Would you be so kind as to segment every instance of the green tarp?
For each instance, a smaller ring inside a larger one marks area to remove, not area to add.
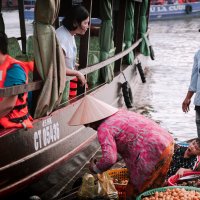
[[[132,0],[128,0],[127,3],[126,9],[126,13],[125,30],[124,37],[125,49],[127,49],[132,46],[134,38],[134,4]],[[134,60],[134,55],[132,50],[125,58],[124,60],[126,64],[133,64]]]
[[[103,61],[112,56],[113,48],[114,48],[113,35],[112,13],[112,3],[111,5],[112,0],[101,0],[100,3],[100,17],[102,21],[100,32],[100,61]],[[101,76],[103,82],[110,82],[113,80],[114,76],[114,66],[115,65],[111,64],[105,67],[100,70]]]
[[[147,18],[146,13],[147,15],[148,1],[150,0],[143,0],[142,5],[140,16],[140,32],[143,39],[143,40],[140,47],[140,51],[143,55],[148,56],[150,55],[149,44],[147,36],[145,34],[147,31]]]
[[[60,5],[60,0],[37,0],[35,8],[35,19],[34,28],[33,43],[35,63],[38,71],[41,77],[44,81],[44,85],[41,92],[37,103],[36,108],[34,115],[35,118],[41,117],[49,114],[58,106],[61,101],[63,92],[65,86],[66,74],[64,55],[56,37],[54,27],[52,26],[56,18],[57,18]]]

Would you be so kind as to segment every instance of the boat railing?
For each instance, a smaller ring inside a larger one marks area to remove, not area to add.
[[[132,51],[139,46],[142,41],[142,38],[141,38],[135,42],[132,46],[125,50],[109,58],[108,59],[93,65],[87,66],[86,68],[79,70],[79,71],[85,75],[95,71],[104,67],[122,58],[128,54]],[[0,97],[8,97],[13,95],[17,95],[22,93],[27,92],[39,90],[41,89],[43,85],[43,81],[41,80],[36,80],[38,81],[34,81],[27,84],[25,84],[9,87],[4,88],[0,88]],[[75,77],[71,76],[67,76],[66,79],[66,81],[72,80]],[[147,36],[149,33],[149,31],[147,31]]]

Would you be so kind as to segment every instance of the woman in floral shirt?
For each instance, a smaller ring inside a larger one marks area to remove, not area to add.
[[[136,196],[139,193],[143,192],[144,190],[160,186],[164,182],[165,176],[168,170],[172,158],[174,142],[172,135],[151,120],[141,115],[131,111],[115,109],[106,103],[106,107],[111,109],[110,116],[108,110],[104,111],[105,104],[99,103],[99,101],[88,95],[84,99],[69,123],[71,125],[83,124],[97,130],[98,139],[102,150],[102,158],[96,162],[91,162],[90,169],[93,173],[101,173],[111,168],[117,161],[117,154],[119,153],[124,160],[128,169],[129,173],[128,195]],[[92,110],[91,115],[95,115],[89,119],[87,118],[89,110]],[[85,115],[87,119],[83,120]],[[106,113],[105,117],[102,113]],[[89,108],[86,108],[88,104]]]
[[[168,173],[167,174],[166,178],[168,178],[173,175],[175,174],[179,174],[179,176],[182,176],[184,172],[189,172],[194,170],[198,170],[199,172],[199,164],[200,146],[200,138],[196,138],[190,142],[188,146],[182,146],[178,144],[175,144],[175,148],[174,152]]]

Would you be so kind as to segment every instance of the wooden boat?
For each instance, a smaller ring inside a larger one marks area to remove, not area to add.
[[[89,93],[99,99],[117,107],[121,107],[125,106],[121,85],[125,82],[124,76],[132,88],[133,98],[137,93],[137,86],[141,79],[142,72],[147,65],[143,65],[150,55],[150,49],[148,41],[148,25],[149,1],[147,0],[142,2],[125,0],[116,1],[106,0],[97,1],[87,0],[78,1],[52,0],[36,0],[36,15],[42,11],[43,20],[51,15],[47,12],[57,12],[51,10],[55,5],[55,9],[59,9],[59,2],[60,6],[59,16],[63,16],[63,13],[70,9],[73,3],[80,3],[86,7],[91,13],[91,17],[102,19],[100,30],[104,27],[104,22],[105,18],[99,15],[99,4],[100,2],[109,13],[103,13],[104,17],[108,15],[108,19],[112,24],[112,18],[114,18],[114,39],[111,34],[107,33],[104,43],[109,44],[109,36],[114,47],[110,46],[103,47],[99,42],[99,36],[92,36],[92,30],[100,29],[97,27],[93,27],[79,40],[79,62],[82,67],[81,72],[87,76],[88,84],[88,90],[83,92],[79,91],[79,95],[75,98],[65,99],[64,105],[58,101],[60,97],[59,88],[63,83],[70,80],[75,77],[58,76],[65,67],[53,63],[53,56],[46,57],[47,62],[46,70],[44,63],[40,62],[42,56],[47,56],[48,50],[52,51],[53,42],[49,42],[47,32],[44,33],[45,39],[39,40],[38,35],[44,35],[40,31],[47,30],[50,26],[50,34],[54,32],[54,28],[59,20],[47,19],[53,23],[51,24],[35,21],[34,25],[36,30],[33,35],[33,39],[36,38],[40,45],[44,45],[43,51],[38,54],[36,41],[33,40],[34,51],[28,50],[30,36],[27,41],[24,16],[23,0],[18,0],[21,34],[20,38],[12,38],[12,42],[18,39],[22,42],[22,52],[11,52],[16,49],[20,50],[12,45],[9,53],[19,59],[27,60],[34,59],[36,64],[35,70],[33,73],[33,81],[28,84],[10,87],[10,88],[0,88],[0,97],[15,95],[25,92],[32,91],[33,96],[31,114],[34,116],[33,129],[0,129],[0,198],[22,199],[32,195],[38,195],[45,199],[53,199],[62,191],[63,185],[70,188],[72,184],[80,175],[81,169],[86,165],[88,161],[99,149],[99,145],[94,131],[83,126],[73,127],[68,126],[67,122],[79,104],[83,96]],[[38,72],[51,70],[56,73],[42,76],[38,77]],[[51,91],[57,94],[54,97],[51,93],[50,98],[46,95],[46,91]],[[107,58],[100,59],[101,52],[106,53]],[[0,18],[0,28],[4,29],[3,19]],[[97,41],[98,48],[93,48]],[[112,25],[107,28],[112,29]],[[134,32],[131,28],[135,27]],[[103,78],[99,79],[103,74]]]
[[[27,10],[31,9],[35,7],[35,4],[36,0],[24,0],[24,9],[26,10],[27,8]]]
[[[17,2],[17,0],[2,0],[2,8],[7,10],[16,9],[18,5]]]
[[[151,21],[160,20],[179,19],[187,18],[198,17],[200,16],[200,2],[196,0],[192,1],[188,1],[187,3],[182,2],[180,3],[176,1],[170,0],[153,0],[152,2],[151,0],[150,13],[150,19]],[[31,5],[30,7],[30,3],[25,4],[25,9],[24,11],[25,19],[30,20],[34,20],[34,1],[36,0],[31,0]]]
[[[184,1],[175,1],[167,0],[169,1],[163,0],[165,1],[159,0],[154,0],[156,1],[151,1],[150,12],[150,20],[162,20],[175,19],[179,19],[195,17],[199,17],[200,15],[200,2],[195,0],[193,1],[188,1],[184,3]]]

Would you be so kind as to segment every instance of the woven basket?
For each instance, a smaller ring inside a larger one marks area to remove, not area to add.
[[[174,175],[170,177],[167,182],[169,186],[173,186],[177,185],[177,180],[178,182],[179,176],[178,175]],[[186,172],[183,174],[183,178],[184,176],[195,175],[200,175],[200,172]]]
[[[118,181],[127,180],[128,180],[128,172],[127,168],[119,168],[115,169],[112,169],[107,171],[111,178],[112,177],[114,179],[118,179]],[[118,192],[119,200],[126,200],[126,186],[128,186],[124,184],[114,183],[115,187]]]
[[[185,186],[170,186],[166,187],[158,188],[150,190],[149,190],[145,192],[144,192],[137,197],[136,200],[142,200],[142,198],[146,198],[145,197],[153,195],[155,192],[164,192],[168,189],[181,188],[183,188],[188,191],[192,191],[191,190],[200,192],[200,188]]]

